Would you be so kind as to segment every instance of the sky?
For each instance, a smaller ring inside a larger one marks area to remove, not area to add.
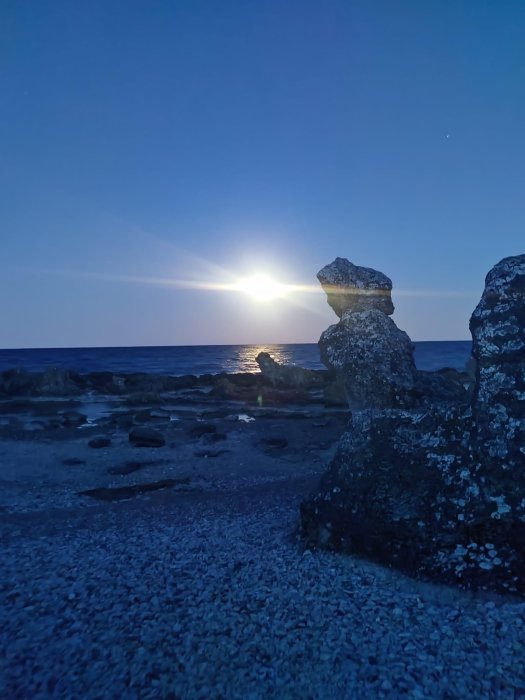
[[[415,340],[469,339],[468,320],[482,292],[486,273],[500,258],[525,252],[525,3],[520,0],[396,0],[150,0],[93,0],[89,2],[0,0],[0,348],[315,342],[324,328],[337,321],[315,277],[318,270],[338,256],[385,272],[393,281],[394,321]],[[237,290],[220,288],[253,274],[265,274],[279,282],[305,287],[264,304]]]

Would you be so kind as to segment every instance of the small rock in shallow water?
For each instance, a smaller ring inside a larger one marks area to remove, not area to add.
[[[134,445],[138,447],[163,447],[166,443],[164,436],[160,431],[151,428],[141,427],[137,427],[129,432],[129,441]]]

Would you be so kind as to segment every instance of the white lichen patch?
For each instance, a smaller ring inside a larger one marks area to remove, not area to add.
[[[444,446],[446,443],[445,439],[436,435],[436,434],[429,433],[421,437],[420,442],[421,447],[426,448],[435,448],[440,446]]]
[[[479,497],[480,491],[478,486],[476,483],[472,483],[472,484],[468,486],[465,492],[466,495],[470,498],[475,498]]]

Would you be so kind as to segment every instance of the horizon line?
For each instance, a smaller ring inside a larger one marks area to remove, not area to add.
[[[275,342],[253,343],[202,343],[180,344],[140,345],[84,345],[72,346],[68,345],[50,346],[4,347],[0,348],[0,352],[5,352],[35,350],[73,350],[92,349],[105,350],[109,349],[154,348],[177,348],[210,347],[267,346],[290,345],[317,345],[318,341],[296,342]],[[472,342],[472,338],[465,338],[461,339],[430,339],[422,340],[410,339],[414,343],[427,343]]]

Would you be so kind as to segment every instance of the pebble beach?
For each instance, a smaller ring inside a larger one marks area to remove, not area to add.
[[[164,428],[167,444],[161,448],[137,448],[129,443],[125,430],[105,427],[112,444],[102,450],[89,447],[90,433],[103,431],[104,423],[52,437],[46,432],[3,439],[0,449],[2,465],[0,616],[0,696],[7,698],[398,698],[518,698],[525,693],[525,603],[517,599],[484,593],[473,594],[420,582],[358,558],[305,548],[299,532],[299,504],[316,486],[346,419],[340,412],[321,417],[314,412],[252,411],[253,420],[234,420],[227,406],[213,417],[187,412]],[[78,495],[90,488],[144,483],[169,477],[179,485],[108,501]],[[209,420],[228,438],[210,443],[210,434],[193,428]],[[138,468],[130,473],[116,467],[132,463]]]

